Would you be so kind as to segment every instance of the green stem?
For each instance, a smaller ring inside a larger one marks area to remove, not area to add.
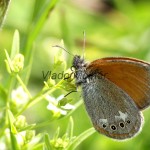
[[[29,98],[31,99],[32,97],[26,86],[23,82],[19,75],[17,73],[16,77],[18,81],[21,85],[26,93],[27,93]]]
[[[9,86],[7,94],[6,103],[6,110],[5,121],[5,125],[7,125],[8,117],[7,112],[10,108],[10,103],[9,105],[10,102],[12,90],[14,86],[15,80],[14,76],[12,75],[11,74],[10,79]]]
[[[39,102],[41,100],[45,98],[45,96],[51,94],[54,90],[55,92],[56,88],[60,87],[58,86],[65,80],[62,80],[56,84],[53,88],[49,90],[44,93],[42,92],[44,91],[39,92],[37,95],[30,99],[30,100],[24,107],[17,115],[17,116],[21,114],[23,112],[28,108]]]
[[[34,41],[38,35],[45,22],[47,18],[47,17],[51,11],[52,11],[56,4],[58,0],[50,0],[52,1],[47,1],[44,8],[44,11],[38,19],[38,21],[37,22],[33,22],[30,26],[32,26],[32,27],[28,35],[27,41],[26,45],[25,50],[26,51],[25,56],[27,58],[26,61],[27,65],[28,63],[28,62],[32,61],[33,53],[32,51],[31,53],[32,46]],[[25,83],[27,83],[27,81],[28,81],[31,70],[31,67],[29,67],[29,69],[26,75],[25,79]],[[32,56],[31,54],[32,52]]]

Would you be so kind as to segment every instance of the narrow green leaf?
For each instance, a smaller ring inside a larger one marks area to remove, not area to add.
[[[70,139],[72,139],[73,135],[74,123],[72,116],[70,116],[70,120],[68,125],[66,133],[67,133]]]
[[[10,0],[0,0],[0,28],[2,24],[6,15],[7,10],[9,5]]]
[[[9,124],[10,132],[11,146],[13,150],[19,150],[20,149],[18,143],[17,144],[17,140],[15,136],[15,135],[17,132],[17,131],[14,125],[13,124],[15,120],[15,119],[11,111],[9,110],[7,111],[8,115],[8,120]]]
[[[27,125],[27,126],[23,128],[18,130],[19,132],[23,131],[30,130],[34,129],[36,126],[36,124],[30,124],[32,125]]]
[[[48,134],[45,134],[44,139],[47,150],[51,150],[52,148],[50,144],[50,139]]]
[[[36,21],[39,17],[40,19],[41,13],[43,10],[42,11],[44,4],[48,1],[46,0],[41,0],[43,1],[39,0],[36,0],[34,5],[33,12],[32,21]]]
[[[56,140],[58,139],[60,131],[60,127],[58,127],[55,134],[53,139]]]
[[[5,50],[6,60],[5,61],[8,72],[12,72],[10,71],[14,70],[12,63],[12,62],[7,51],[8,50]]]
[[[14,123],[15,119],[11,111],[9,109],[8,111],[8,116],[9,122],[11,133],[16,134],[17,132],[17,131],[13,123]]]
[[[17,140],[15,136],[11,131],[10,134],[11,142],[12,150],[20,150],[19,146],[17,142]]]
[[[7,60],[5,60],[6,68],[9,74],[11,74],[11,71],[10,66]]]
[[[20,31],[16,30],[15,31],[13,38],[12,46],[10,58],[12,59],[16,56],[15,55],[19,53],[20,47],[20,41],[19,32]]]
[[[33,41],[34,41],[37,36],[39,32],[43,26],[47,18],[47,17],[51,12],[56,4],[58,0],[53,0],[49,1],[45,1],[45,3],[41,6],[41,10],[44,10],[40,12],[43,12],[39,14],[41,15],[39,17],[38,13],[36,17],[35,15],[36,20],[35,18],[36,22],[33,22],[32,29],[31,28],[32,32],[29,32],[29,34],[27,38],[28,38],[27,43],[27,48],[26,46],[27,55],[26,53],[27,58],[29,58],[28,55],[30,55],[30,50],[32,46]]]
[[[40,31],[48,17],[47,17],[52,11],[56,4],[58,0],[47,0],[49,1],[45,1],[45,3],[40,3],[44,5],[41,6],[41,8],[37,8],[41,10],[40,13],[36,14],[38,15],[36,16],[34,16],[34,20],[35,21],[31,22],[30,28],[32,26],[31,30],[29,31],[29,35],[28,33],[26,40],[27,38],[25,50],[26,54],[25,53],[26,60],[25,64],[28,65],[28,64],[32,64],[32,63],[34,52],[33,48],[32,50],[32,45],[34,41],[38,35]],[[30,65],[27,72],[26,73],[24,77],[25,79],[25,83],[27,84],[31,70],[31,67],[33,66]],[[35,15],[35,13],[33,14]]]
[[[16,120],[15,119],[11,111],[9,109],[8,111],[8,116],[10,123],[12,123]]]
[[[82,133],[76,138],[75,139],[69,146],[67,149],[68,150],[73,150],[79,145],[86,139],[94,133],[95,133],[95,129],[93,127],[89,129]]]
[[[0,97],[3,97],[1,98],[6,99],[7,95],[7,92],[5,88],[0,84]]]

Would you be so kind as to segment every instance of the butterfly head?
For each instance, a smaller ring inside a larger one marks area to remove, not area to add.
[[[82,56],[76,55],[75,54],[73,61],[73,67],[77,70],[78,69],[86,66],[86,64],[83,58],[80,57]]]
[[[76,84],[79,85],[85,82],[87,76],[86,71],[87,63],[85,63],[84,59],[79,56],[80,55],[75,55],[73,61],[73,67],[75,68],[75,72]]]

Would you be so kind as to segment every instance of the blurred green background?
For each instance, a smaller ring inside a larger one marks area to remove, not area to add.
[[[124,56],[138,58],[143,60],[150,61],[150,0],[95,0],[91,1],[81,0],[61,0],[57,1],[55,7],[49,11],[49,15],[47,15],[45,20],[40,18],[45,13],[46,3],[48,1],[32,0],[12,0],[9,7],[6,18],[0,33],[0,81],[2,85],[6,86],[9,82],[8,74],[5,67],[4,61],[5,57],[4,53],[4,49],[10,51],[12,42],[12,40],[15,29],[19,30],[21,42],[21,53],[25,55],[25,62],[27,65],[30,60],[26,60],[33,53],[33,61],[30,77],[27,85],[33,95],[37,93],[42,88],[44,84],[43,82],[42,71],[46,71],[51,70],[54,60],[54,56],[57,50],[52,49],[52,46],[61,44],[60,43],[63,39],[65,47],[70,53],[82,55],[83,43],[83,32],[85,29],[86,35],[85,57],[88,62],[99,58],[111,56]],[[84,150],[82,149],[91,150],[126,150],[130,149],[135,150],[146,150],[150,149],[150,110],[144,111],[145,123],[142,132],[133,139],[122,142],[114,141],[98,133],[95,133],[78,146],[77,150]],[[28,123],[41,122],[51,118],[51,114],[46,110],[47,102],[43,100],[38,103],[24,112],[27,118]],[[74,135],[76,136],[80,134],[91,127],[92,125],[83,104],[72,114],[74,122]],[[50,137],[53,137],[58,126],[60,126],[60,131],[63,136],[67,126],[69,118],[63,118],[65,119],[54,121],[48,126],[37,129],[37,133],[44,132],[49,133]],[[67,62],[67,68],[71,67],[72,60],[72,56],[64,52],[64,58]],[[81,99],[81,92],[69,95],[70,98],[72,98],[74,103]],[[68,92],[60,90],[53,93],[53,96],[57,97],[62,94],[66,94]],[[37,28],[36,24],[40,24]]]

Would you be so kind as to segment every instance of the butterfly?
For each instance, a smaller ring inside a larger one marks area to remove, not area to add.
[[[140,132],[142,127],[144,118],[141,111],[149,107],[150,103],[150,64],[141,60],[136,59],[132,58],[122,57],[112,57],[97,59],[90,63],[86,63],[84,59],[77,55],[75,55],[73,61],[73,66],[75,69],[75,77],[77,86],[81,86],[85,107],[95,129],[100,133],[111,138],[119,140],[123,140],[128,138],[132,138]]]

